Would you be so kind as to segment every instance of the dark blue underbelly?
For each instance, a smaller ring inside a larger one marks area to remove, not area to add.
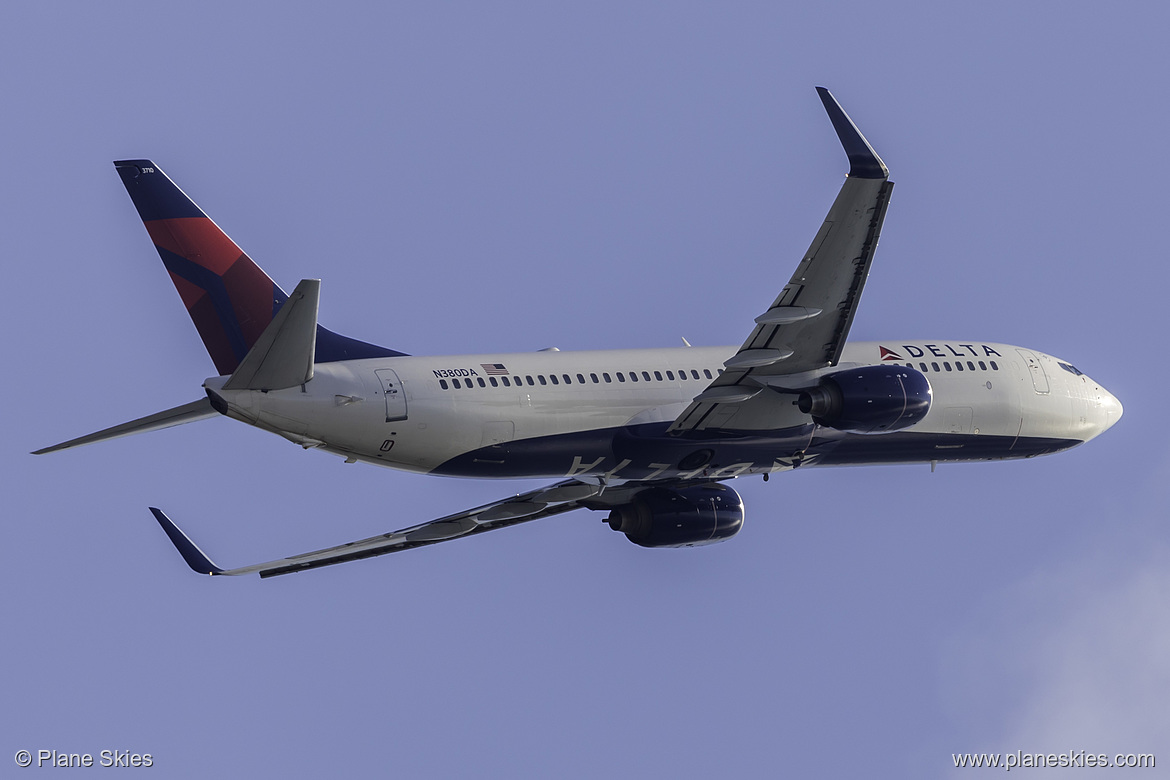
[[[667,422],[628,427],[603,429],[512,441],[471,451],[443,463],[433,473],[451,476],[491,478],[524,477],[556,477],[610,474],[613,478],[630,479],[693,477],[717,477],[774,470],[779,465],[848,465],[972,461],[1024,458],[1056,452],[1080,444],[1078,440],[959,434],[899,432],[876,435],[848,434],[828,429],[810,425],[772,432],[765,436],[666,436]]]

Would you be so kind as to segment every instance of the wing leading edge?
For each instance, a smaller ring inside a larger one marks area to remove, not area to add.
[[[776,421],[791,412],[791,397],[765,391],[776,379],[836,365],[851,327],[869,270],[893,187],[886,166],[828,90],[816,88],[850,161],[850,172],[823,223],[793,275],[769,309],[755,319],[756,326],[735,355],[725,362],[725,371],[700,393],[668,429],[674,435],[699,430],[760,430],[776,428]]]

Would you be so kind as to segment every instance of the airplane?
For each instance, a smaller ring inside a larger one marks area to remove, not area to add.
[[[744,525],[744,504],[728,480],[810,467],[983,461],[1028,458],[1069,449],[1101,434],[1121,419],[1121,402],[1070,362],[1035,350],[979,340],[922,339],[847,342],[892,192],[888,168],[828,90],[816,88],[850,163],[844,184],[793,275],[739,346],[454,355],[412,356],[332,332],[317,322],[320,280],[304,279],[288,295],[150,160],[120,160],[114,164],[217,369],[199,400],[37,451],[41,454],[223,415],[315,450],[395,469],[456,477],[502,478],[543,477],[557,480],[544,487],[370,538],[268,562],[228,569],[219,567],[158,507],[150,511],[191,569],[200,574],[277,576],[458,539],[583,508],[608,513],[604,522],[641,547],[690,547],[726,541]]]

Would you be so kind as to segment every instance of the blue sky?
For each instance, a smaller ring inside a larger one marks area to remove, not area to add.
[[[0,81],[8,162],[0,186],[6,280],[3,481],[1,762],[20,749],[148,751],[165,775],[229,774],[459,776],[954,776],[952,752],[1150,752],[1170,764],[1170,554],[1165,523],[1170,466],[1164,430],[1165,230],[1168,11],[1160,4],[804,4],[425,4],[63,4],[8,4],[0,12]],[[977,339],[1025,345],[1070,360],[1120,397],[1127,416],[1100,440],[1052,458],[999,464],[813,470],[735,483],[749,510],[741,535],[703,550],[643,551],[583,512],[446,545],[274,580],[210,580],[189,573],[145,509],[164,507],[221,565],[243,564],[369,536],[517,492],[532,484],[437,479],[348,464],[223,419],[34,459],[29,450],[195,399],[212,367],[109,161],[150,156],[287,290],[306,277],[323,278],[321,320],[334,330],[414,354],[739,343],[789,276],[836,193],[847,164],[813,89],[831,88],[887,162],[897,186],[853,335],[857,339]]]

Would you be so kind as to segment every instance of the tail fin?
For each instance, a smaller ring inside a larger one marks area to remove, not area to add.
[[[233,374],[289,296],[150,160],[122,160],[114,164],[220,375]],[[394,356],[405,354],[335,334],[318,325],[315,362]]]

